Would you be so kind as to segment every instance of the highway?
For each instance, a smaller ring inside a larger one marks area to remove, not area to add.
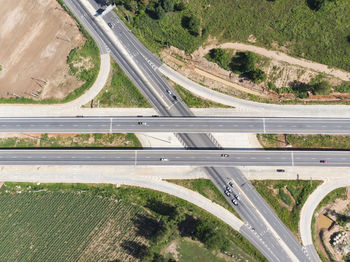
[[[28,133],[131,133],[136,132],[140,133],[153,132],[201,133],[208,133],[212,132],[223,133],[225,132],[283,134],[350,134],[350,119],[316,118],[257,118],[219,117],[88,117],[77,116],[73,117],[44,117],[22,118],[0,118],[0,132],[7,133],[11,132]]]
[[[96,10],[101,7],[92,0],[82,0],[78,1],[68,0],[64,0],[67,5],[93,37],[101,39],[104,43],[112,56],[151,104],[158,112],[162,116],[193,116],[190,110],[156,68],[155,64],[157,60],[133,35],[113,12],[108,13],[103,18],[96,16]],[[241,191],[246,190],[245,196],[247,196],[242,204],[246,209],[246,215],[242,212],[246,225],[240,231],[247,239],[253,243],[262,254],[270,261],[310,261],[300,245],[290,231],[277,223],[274,223],[274,215],[272,209],[259,209],[266,203],[260,198],[255,200],[249,199],[255,190],[247,186],[250,185],[249,181],[245,182],[246,187],[243,190],[239,184],[240,178],[236,168],[222,168],[225,170],[218,170],[215,168],[206,168],[206,170],[215,184],[221,189],[227,183],[223,172],[231,174],[233,180],[237,184]],[[176,133],[177,137],[186,147],[193,148],[199,147],[204,148],[214,148],[220,146],[211,136],[204,134]],[[107,23],[113,24],[113,29],[107,27]],[[137,163],[137,156],[135,159]]]
[[[100,165],[117,165],[158,166],[190,166],[213,167],[257,166],[274,166],[278,167],[291,166],[317,166],[350,167],[350,151],[344,151],[275,151],[253,150],[167,150],[99,150],[81,149],[77,150],[45,149],[33,149],[29,150],[13,149],[4,149],[0,151],[0,164],[3,165]],[[325,160],[327,163],[321,163],[320,160]],[[224,157],[225,153],[228,156]]]

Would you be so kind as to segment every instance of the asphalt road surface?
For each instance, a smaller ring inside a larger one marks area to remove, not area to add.
[[[112,34],[105,23],[100,23],[101,21],[98,17],[94,18],[87,9],[88,5],[84,7],[80,1],[65,0],[65,2],[84,26],[87,28],[94,39],[98,38],[103,41],[112,56],[161,116],[194,116],[191,112],[179,97],[167,81],[161,75],[154,65],[159,61],[147,50],[142,45],[113,12],[106,14],[103,18],[105,22],[113,25]],[[250,199],[243,204],[247,206],[247,210],[251,215],[246,218],[247,227],[253,224],[259,223],[259,231],[253,231],[248,229],[241,232],[248,239],[271,261],[307,261],[309,260],[296,240],[288,230],[281,226],[276,232],[270,225],[259,210],[260,206],[254,206]],[[184,145],[191,148],[200,147],[212,148],[219,145],[210,135],[200,134],[177,133],[177,135]],[[214,168],[207,168],[206,170],[218,187],[226,183],[222,174]],[[88,0],[95,8],[94,12],[100,7],[94,0]],[[249,219],[255,215],[259,215],[260,221]],[[227,172],[234,172],[236,168],[225,168]],[[233,176],[233,180],[237,183],[238,176]],[[274,211],[269,209],[270,213]],[[269,233],[266,229],[270,229]]]
[[[81,116],[69,117],[4,118],[0,118],[0,132],[9,133],[9,132],[32,133],[100,133],[165,132],[192,133],[226,132],[284,134],[350,134],[350,119],[306,118],[248,118],[226,117],[160,117],[154,117],[85,117]]]
[[[274,151],[252,150],[113,150],[93,150],[88,149],[70,150],[56,149],[52,150],[44,149],[33,149],[29,150],[13,149],[2,149],[0,152],[0,164],[3,165],[11,164],[18,165],[26,164],[31,165],[43,164],[56,165],[125,165],[154,166],[191,166],[214,167],[255,166],[274,166],[278,167],[289,166],[323,166],[346,167],[350,167],[350,151]],[[221,169],[224,174],[225,172]]]

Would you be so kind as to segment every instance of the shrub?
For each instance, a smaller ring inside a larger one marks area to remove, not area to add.
[[[247,75],[254,83],[259,83],[265,80],[266,80],[266,76],[265,72],[260,69],[255,69],[255,70],[248,72]]]
[[[331,87],[328,81],[327,81],[324,80],[317,83],[312,86],[312,92],[317,95],[326,95],[330,94],[331,90]]]
[[[174,11],[174,0],[162,0],[161,3],[162,6],[165,12],[169,12]]]
[[[221,67],[227,70],[229,70],[229,61],[230,59],[227,53],[222,49],[218,48],[219,49],[211,49],[209,55],[210,60],[216,63]]]
[[[185,26],[192,35],[197,36],[200,34],[200,19],[196,16],[192,14],[191,16],[187,17],[185,17]]]

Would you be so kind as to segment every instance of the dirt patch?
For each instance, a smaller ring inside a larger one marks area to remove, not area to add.
[[[350,187],[347,187],[347,195],[346,199],[337,199],[323,207],[321,209],[316,215],[316,240],[317,246],[324,256],[328,257],[326,249],[333,256],[336,261],[343,261],[345,256],[350,250],[350,224],[344,225],[343,226],[337,223],[337,216],[340,214],[350,215]],[[340,234],[342,234],[340,244],[333,244],[335,237]],[[330,227],[328,227],[331,221],[334,221]]]
[[[72,76],[68,74],[69,70],[66,60],[71,50],[76,47],[83,45],[85,41],[75,22],[61,7],[55,0],[19,0],[17,1],[4,1],[0,6],[0,41],[1,45],[0,54],[0,63],[2,67],[0,74],[0,97],[10,98],[11,97],[25,97],[33,99],[50,98],[55,98],[60,99],[64,97],[82,84]]]
[[[165,248],[162,252],[162,254],[167,255],[167,254],[171,254],[176,261],[180,260],[179,259],[179,254],[177,250],[178,246],[178,241],[176,240],[172,242],[171,241],[170,245]]]

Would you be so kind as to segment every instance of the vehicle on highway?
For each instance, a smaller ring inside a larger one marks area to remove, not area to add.
[[[221,157],[225,158],[229,157],[229,154],[221,154]]]
[[[327,161],[325,160],[320,160],[320,163],[327,163]]]
[[[145,122],[138,122],[138,125],[147,125],[147,123]]]
[[[177,100],[177,98],[174,94],[173,96],[173,99],[176,100]]]
[[[238,200],[240,200],[240,198],[238,194],[235,194],[234,197]]]
[[[113,29],[114,27],[115,26],[111,23],[108,23],[108,26]]]
[[[168,94],[172,95],[171,94],[173,93],[169,90],[166,90]]]
[[[280,172],[285,172],[285,170],[283,169],[278,169],[275,171]]]
[[[227,185],[226,189],[228,192],[232,192],[231,188],[228,186]]]
[[[159,117],[159,115],[152,115],[152,117]]]
[[[82,115],[77,115],[76,117],[82,118],[84,116]]]
[[[169,161],[168,158],[160,158],[160,161]]]
[[[237,200],[233,198],[232,200],[231,200],[234,205],[237,206],[238,204]]]
[[[233,183],[230,181],[228,182],[229,186],[231,186],[233,189]]]
[[[230,192],[226,190],[224,191],[225,195],[229,197],[230,196]]]

